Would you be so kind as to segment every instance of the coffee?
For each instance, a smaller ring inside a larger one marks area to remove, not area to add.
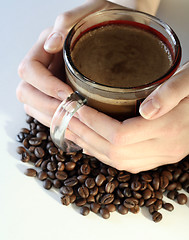
[[[125,88],[136,87],[148,84],[162,77],[167,72],[170,67],[172,62],[172,58],[170,50],[164,41],[164,38],[152,28],[144,29],[145,25],[139,24],[133,26],[133,23],[124,22],[119,24],[115,21],[114,23],[92,28],[82,35],[73,47],[71,55],[73,63],[79,71],[81,73],[88,78],[93,81],[107,86]]]

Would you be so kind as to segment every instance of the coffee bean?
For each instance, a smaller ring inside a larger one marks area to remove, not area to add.
[[[80,199],[76,199],[75,202],[76,206],[80,207],[85,205],[87,201],[86,202],[86,198],[78,198]]]
[[[53,185],[54,187],[59,189],[60,188],[62,187],[62,182],[59,180],[58,179],[54,179],[53,181]]]
[[[141,199],[142,198],[142,194],[141,194],[138,192],[133,191],[132,194],[132,196],[136,199]]]
[[[95,187],[89,190],[90,191],[90,195],[94,196],[98,194],[98,187],[96,185]]]
[[[137,204],[141,207],[144,206],[145,202],[143,198],[141,198],[140,200],[139,198],[139,203]]]
[[[117,177],[117,180],[120,182],[125,182],[129,181],[131,176],[130,173],[120,172],[119,173]]]
[[[65,164],[62,162],[58,162],[57,166],[57,170],[60,171],[64,171],[65,167]]]
[[[35,156],[38,158],[43,158],[45,156],[45,152],[44,152],[43,148],[39,147],[36,147],[34,151]]]
[[[90,164],[85,164],[87,163],[83,164],[82,163],[80,170],[82,174],[86,175],[90,174],[91,169],[89,165]]]
[[[175,190],[171,191],[170,190],[167,194],[167,197],[172,200],[176,199],[178,192]]]
[[[131,213],[132,212],[133,214],[137,214],[140,210],[139,206],[137,205],[135,206],[134,207],[129,209]]]
[[[145,190],[144,190],[142,194],[144,199],[146,200],[151,198],[152,192],[151,190],[147,189]]]
[[[71,162],[66,162],[65,164],[65,168],[67,171],[71,171],[75,168],[76,164],[77,163]]]
[[[98,213],[100,208],[100,204],[95,202],[93,203],[91,203],[90,206],[91,211],[95,213]]]
[[[179,181],[180,183],[184,183],[189,177],[189,173],[186,172],[184,173],[179,177]]]
[[[47,179],[48,176],[46,172],[44,171],[40,171],[38,174],[38,179],[42,181],[45,181],[43,180]]]
[[[57,171],[55,174],[56,178],[60,180],[66,180],[68,176],[66,172],[64,171]]]
[[[95,180],[93,178],[87,177],[89,178],[86,178],[85,182],[85,186],[90,189],[91,189],[95,187]],[[84,176],[86,176],[85,174]]]
[[[177,185],[177,183],[170,183],[167,187],[166,189],[169,191],[171,191],[175,189],[176,189]]]
[[[91,195],[90,194],[87,198],[87,203],[91,203],[95,202],[95,197]]]
[[[68,178],[64,181],[64,185],[67,186],[72,187],[76,185],[77,185],[78,181],[75,177],[70,177],[72,178]],[[62,180],[61,178],[60,180]],[[62,173],[62,172],[61,171],[61,173]]]
[[[164,189],[168,186],[169,182],[169,180],[167,176],[164,175],[160,177],[160,186],[163,190]]]
[[[95,181],[97,185],[97,186],[101,186],[104,182],[106,179],[106,177],[102,174],[98,174],[96,178],[95,177]]]
[[[126,208],[130,209],[134,207],[138,204],[138,199],[136,202],[136,199],[135,199],[131,197],[132,198],[126,198],[123,203],[123,204]]]
[[[115,177],[117,174],[117,170],[115,168],[109,167],[108,167],[107,171],[109,175]]]
[[[49,178],[53,180],[56,179],[55,173],[50,171],[48,171],[47,174]],[[61,180],[60,178],[59,180]]]
[[[107,205],[108,204],[112,203],[114,199],[114,195],[112,194],[106,193],[108,194],[103,195],[100,200],[100,203],[103,204]]]
[[[20,146],[18,146],[16,150],[18,154],[22,154],[26,152],[26,149],[24,147]]]
[[[153,221],[157,223],[158,222],[162,220],[162,214],[156,211],[156,212],[153,213],[152,217]]]
[[[176,170],[173,175],[173,178],[176,182],[180,176],[182,172],[183,171],[179,168],[177,169]]]
[[[55,147],[53,146],[48,149],[50,155],[54,155],[58,154],[58,149]]]
[[[76,199],[76,195],[74,194],[73,193],[70,197],[70,203],[74,203]]]
[[[141,187],[141,183],[138,181],[133,181],[131,184],[131,189],[135,191],[139,191]]]
[[[86,175],[80,175],[78,176],[77,177],[77,178],[80,183],[84,183],[88,176]]]
[[[162,200],[157,200],[155,203],[156,209],[159,210],[162,208],[163,202]]]
[[[55,155],[56,160],[60,162],[64,162],[66,160],[65,156],[62,156],[62,155],[58,153],[58,154]]]
[[[160,199],[160,201],[163,197],[163,193],[159,191],[155,191],[155,198]]]
[[[46,140],[47,138],[47,134],[48,133],[44,132],[41,131],[37,133],[36,136],[36,137],[41,139],[42,140]]]
[[[131,189],[128,187],[126,187],[123,192],[124,196],[129,198],[130,197],[132,196]]]
[[[29,143],[29,139],[27,138],[26,137],[23,141],[23,144],[25,148],[29,149],[30,145]]]
[[[33,146],[39,146],[42,142],[43,141],[39,138],[35,137],[29,139],[29,144]]]
[[[146,207],[148,207],[156,202],[156,198],[151,198],[147,200],[145,204]]]
[[[89,194],[89,191],[87,187],[83,186],[82,186],[78,188],[78,192],[81,197],[84,198],[88,198]]]
[[[61,194],[71,196],[73,193],[73,188],[72,187],[68,187],[64,186],[60,188],[60,192]]]
[[[101,208],[100,211],[101,216],[105,219],[107,219],[111,216],[110,215],[109,211],[105,208]]]
[[[52,187],[52,181],[48,179],[45,179],[43,183],[43,187],[48,190]]]
[[[32,117],[28,115],[26,115],[26,121],[27,123],[31,123],[33,121],[33,117]]]
[[[62,204],[66,206],[68,206],[70,203],[70,196],[66,195],[67,196],[62,196],[61,199]]]
[[[124,195],[120,189],[117,189],[116,193],[119,198],[124,198]]]
[[[148,209],[150,214],[152,214],[157,211],[156,206],[157,205],[154,204],[150,205]]]
[[[166,176],[170,182],[171,181],[173,180],[173,176],[171,172],[169,171],[163,170],[165,171],[162,171],[161,175],[164,176]]]
[[[37,171],[35,169],[31,168],[27,168],[24,173],[26,175],[32,177],[36,177],[37,173]]]
[[[30,156],[28,152],[23,152],[21,155],[21,161],[24,162],[29,162],[31,159],[31,154]]]
[[[119,205],[117,209],[120,214],[124,215],[128,213],[128,208],[127,208],[123,205]]]
[[[116,206],[114,204],[110,203],[110,204],[105,205],[105,207],[109,212],[113,212],[116,211]]]
[[[177,202],[181,205],[183,205],[187,203],[187,199],[188,200],[186,195],[182,193],[181,193],[177,195]]]
[[[155,177],[152,182],[152,183],[154,190],[158,190],[160,185],[160,181],[159,177]]]
[[[25,138],[24,133],[20,132],[21,133],[17,134],[16,139],[18,142],[23,142],[24,138]]]
[[[88,215],[90,211],[88,207],[84,206],[82,208],[81,206],[80,212],[83,216],[87,216]]]
[[[174,210],[174,206],[170,203],[163,203],[163,208],[169,211],[173,211]]]
[[[152,180],[152,178],[149,174],[145,173],[143,175],[142,173],[141,179],[146,182],[151,182]]]
[[[47,170],[51,171],[52,172],[56,171],[57,167],[57,164],[55,162],[51,161],[49,162],[48,162],[47,166]],[[59,170],[59,172],[60,172],[60,171]],[[61,178],[61,180],[62,180],[62,179]]]
[[[115,189],[115,184],[113,182],[109,182],[105,185],[105,189],[106,193],[113,193]]]

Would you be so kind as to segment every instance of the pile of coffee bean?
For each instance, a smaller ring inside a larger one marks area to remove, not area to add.
[[[63,205],[74,204],[80,208],[80,213],[85,216],[91,211],[102,216],[103,218],[108,219],[110,216],[110,212],[117,211],[121,214],[126,214],[130,212],[135,214],[139,212],[141,207],[147,207],[151,215],[154,222],[159,222],[162,218],[162,214],[159,210],[162,208],[171,212],[174,208],[173,204],[163,201],[164,194],[170,199],[182,205],[187,203],[188,197],[183,191],[189,192],[189,156],[178,163],[159,167],[149,171],[134,174],[124,171],[119,171],[114,168],[104,164],[95,158],[82,153],[82,151],[74,152],[64,153],[54,145],[49,134],[49,129],[28,115],[26,121],[30,127],[22,128],[17,136],[17,141],[23,144],[17,148],[17,153],[21,155],[21,161],[31,163],[34,167],[26,169],[25,175],[36,177],[43,182],[43,187],[48,190],[54,187],[60,192],[60,198]]]

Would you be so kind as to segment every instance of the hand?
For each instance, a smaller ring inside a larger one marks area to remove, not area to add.
[[[73,118],[70,122],[66,137],[82,147],[87,154],[94,156],[105,163],[114,167],[120,170],[125,170],[134,173],[154,168],[161,165],[175,163],[179,161],[189,153],[189,109],[189,62],[178,70],[175,75],[157,89],[150,95],[146,99],[142,104],[140,110],[142,116],[129,119],[121,123],[93,109],[86,106],[82,107],[78,112],[77,118]]]

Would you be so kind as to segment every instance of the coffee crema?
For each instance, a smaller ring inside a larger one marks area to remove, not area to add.
[[[75,43],[71,53],[71,57],[74,64],[78,71],[90,80],[100,84],[113,87],[126,88],[137,87],[151,83],[165,75],[170,68],[172,63],[172,56],[169,48],[162,38],[161,34],[149,27],[146,29],[142,28],[143,24],[132,25],[132,24],[119,23],[115,23],[100,25],[86,31],[79,38]]]

